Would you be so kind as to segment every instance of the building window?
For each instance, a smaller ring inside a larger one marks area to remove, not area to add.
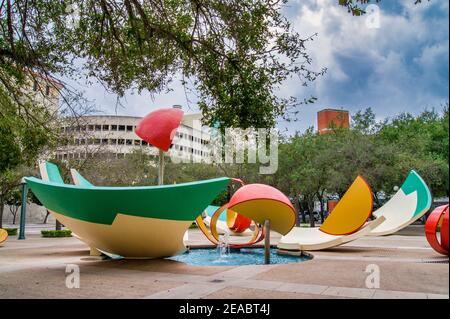
[[[126,145],[132,145],[133,144],[133,140],[131,140],[127,139],[126,141]]]
[[[124,158],[124,153],[118,153],[117,156],[118,159],[120,159]]]
[[[108,143],[108,139],[102,139],[101,144],[103,145],[107,145]]]
[[[85,145],[86,143],[85,139],[81,139],[79,140],[80,144],[81,145]]]
[[[94,141],[95,146],[96,145],[100,145],[101,142],[99,138],[98,140],[97,137]]]
[[[118,139],[118,144],[120,145],[124,145],[125,144],[125,140],[123,139]]]
[[[146,146],[149,144],[147,142],[143,140],[142,142],[142,146]]]
[[[110,139],[110,140],[109,144],[112,145],[117,145],[117,139]]]
[[[113,131],[117,131],[117,125],[111,125],[111,130]]]
[[[126,131],[128,132],[132,132],[133,130],[133,126],[129,125],[126,127]]]
[[[103,125],[103,129],[102,127],[103,131],[108,131],[109,129],[109,125]]]
[[[88,131],[93,131],[94,129],[94,125],[88,125]]]
[[[101,125],[95,125],[95,131],[101,131]]]
[[[86,126],[84,125],[82,126],[80,126],[80,130],[82,131],[86,131]]]
[[[139,146],[140,144],[140,140],[134,140],[134,144],[135,146]]]
[[[125,131],[125,125],[119,125],[118,128],[119,131]]]

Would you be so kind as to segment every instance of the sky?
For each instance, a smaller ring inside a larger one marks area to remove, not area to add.
[[[318,100],[313,104],[301,106],[298,121],[289,123],[280,120],[277,125],[280,130],[291,134],[316,125],[316,112],[324,108],[340,108],[349,110],[351,114],[370,106],[375,112],[378,119],[391,118],[403,112],[417,114],[426,109],[435,108],[439,111],[449,99],[449,0],[433,0],[414,5],[415,0],[383,0],[375,7],[371,7],[370,14],[360,17],[353,17],[345,8],[338,5],[338,0],[290,0],[282,10],[291,22],[295,31],[305,38],[313,34],[318,34],[314,41],[308,43],[307,50],[313,60],[313,69],[327,68],[326,74],[304,88],[295,78],[288,79],[277,94],[281,96],[295,96],[301,99],[314,95]],[[197,111],[195,95],[187,95],[179,80],[174,79],[171,92],[152,96],[146,92],[127,92],[121,103],[124,107],[116,107],[116,95],[108,94],[100,84],[84,85],[80,87],[88,99],[94,101],[101,114],[110,114],[142,116],[155,109],[180,104],[186,113]]]

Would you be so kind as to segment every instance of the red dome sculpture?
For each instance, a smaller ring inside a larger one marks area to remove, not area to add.
[[[174,108],[163,108],[151,112],[142,119],[138,124],[135,131],[138,136],[152,145],[166,152],[168,151],[172,143],[176,130],[180,125],[184,113],[182,110]]]
[[[261,225],[268,219],[270,222],[270,228],[284,235],[292,229],[295,224],[295,210],[291,202],[282,192],[275,188],[264,184],[251,184],[244,185],[235,192],[228,203],[220,207],[212,214],[210,222],[210,232],[206,227],[201,216],[196,219],[197,224],[206,237],[215,245],[219,245],[219,233],[218,235],[216,224],[221,213],[227,209],[227,226],[234,232],[242,232],[248,228],[253,221],[255,225],[252,238],[247,243],[231,243],[228,247],[235,248],[241,248],[250,246],[263,240],[265,236],[264,229]],[[233,179],[236,182],[243,184],[241,180]]]
[[[288,233],[295,225],[295,209],[290,201],[282,192],[275,188],[268,185],[260,184],[249,184],[241,187],[235,192],[227,206],[228,208],[245,217],[258,223],[263,224],[265,220],[270,220],[271,228],[272,229],[284,235]]]

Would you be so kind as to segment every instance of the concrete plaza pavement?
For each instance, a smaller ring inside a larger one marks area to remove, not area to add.
[[[422,224],[411,226],[395,235],[383,237],[366,237],[336,248],[323,251],[312,252],[314,259],[296,264],[233,266],[192,266],[169,260],[100,260],[89,256],[88,247],[76,238],[40,238],[38,225],[27,227],[27,240],[18,240],[16,236],[11,236],[0,248],[0,298],[214,298],[423,298],[449,298],[449,274],[448,257],[437,254],[429,246],[425,238]],[[66,287],[66,267],[70,264],[78,265],[80,270],[80,288],[70,289]],[[374,267],[380,270],[380,288],[370,288],[366,287],[366,280],[370,273],[365,271]],[[194,246],[209,245],[198,229],[191,229],[189,235],[189,245]],[[279,235],[272,234],[271,242],[276,245]],[[247,238],[232,238],[232,240],[243,240]]]

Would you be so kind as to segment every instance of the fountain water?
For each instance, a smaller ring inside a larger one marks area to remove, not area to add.
[[[258,248],[252,247],[236,249],[231,250],[230,245],[230,233],[227,232],[219,236],[217,247],[213,249],[209,248],[197,248],[188,250],[186,253],[168,258],[168,259],[185,263],[190,265],[199,266],[208,266],[212,265],[217,266],[249,265],[264,264],[277,264],[296,263],[306,261],[312,258],[308,255],[295,256],[291,255],[284,255],[278,254],[276,249],[270,249],[270,242],[266,243],[265,248]],[[266,231],[270,234],[268,227]],[[265,256],[265,258],[260,257]]]
[[[219,257],[220,259],[228,257],[230,253],[229,240],[229,236],[231,235],[227,232],[225,232],[224,235],[219,236],[219,242],[217,246],[218,251],[219,253]]]

